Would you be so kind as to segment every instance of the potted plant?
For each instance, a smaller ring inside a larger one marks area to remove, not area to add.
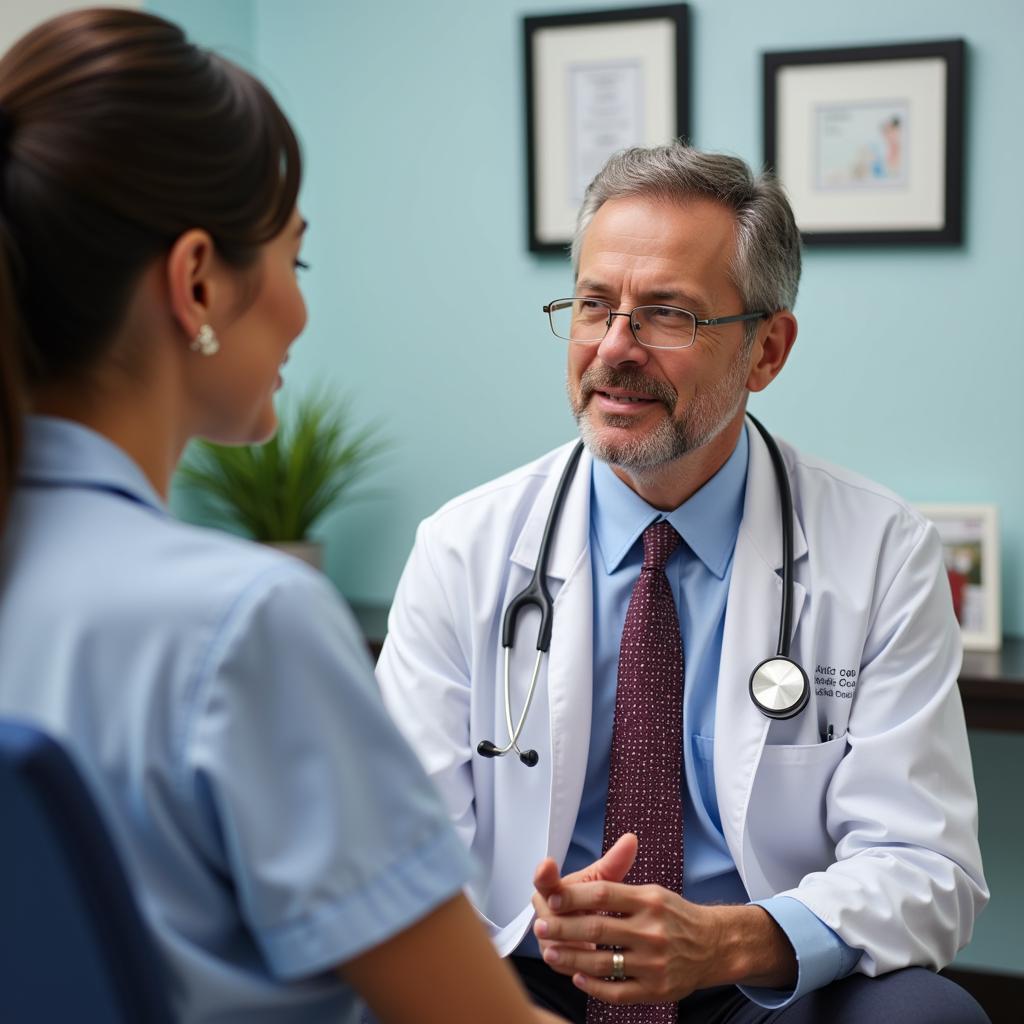
[[[263,445],[223,446],[204,441],[194,443],[178,470],[178,478],[187,490],[200,497],[203,514],[231,530],[290,552],[322,569],[322,546],[309,538],[314,524],[347,495],[385,445],[374,427],[353,429],[348,401],[332,401],[322,390],[303,396],[291,408],[285,407],[277,433]]]

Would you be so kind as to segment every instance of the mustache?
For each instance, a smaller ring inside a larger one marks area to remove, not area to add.
[[[660,402],[670,411],[674,410],[678,397],[677,391],[664,382],[650,378],[638,370],[616,369],[603,365],[591,365],[580,377],[580,392],[582,404],[586,403],[595,392],[615,388],[631,391]]]

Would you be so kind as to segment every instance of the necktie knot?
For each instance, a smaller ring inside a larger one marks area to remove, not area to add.
[[[669,522],[665,520],[660,520],[647,527],[642,536],[644,548],[644,556],[642,570],[650,570],[663,571],[668,559],[677,547],[680,541],[680,536]]]

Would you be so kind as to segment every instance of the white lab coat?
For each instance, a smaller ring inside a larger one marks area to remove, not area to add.
[[[976,915],[987,900],[977,837],[976,797],[957,677],[962,652],[936,532],[916,511],[876,484],[783,447],[796,510],[793,656],[806,668],[813,687],[808,707],[792,721],[770,721],[753,706],[747,689],[752,668],[776,650],[782,592],[781,529],[777,486],[766,445],[751,429],[748,479],[729,592],[716,703],[714,776],[724,837],[751,900],[781,894],[799,899],[850,946],[865,950],[858,968],[869,976],[914,964],[941,968],[969,940]],[[562,863],[576,822],[587,760],[592,694],[592,583],[589,545],[590,455],[585,451],[565,503],[549,563],[548,584],[555,601],[553,637],[520,745],[539,751],[539,766],[526,768],[514,755],[490,761],[474,753],[482,738],[507,743],[500,636],[503,608],[530,579],[555,487],[570,445],[451,501],[422,524],[393,605],[378,675],[387,705],[442,793],[454,824],[481,867],[469,894],[503,955],[516,948],[531,923],[532,871],[545,855]],[[522,615],[511,665],[513,716],[521,711],[536,656],[536,614]],[[833,740],[820,740],[830,724]]]

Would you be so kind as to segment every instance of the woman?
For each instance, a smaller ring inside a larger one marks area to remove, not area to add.
[[[0,713],[36,719],[71,748],[102,804],[170,973],[182,1019],[338,1021],[357,1017],[357,990],[381,1021],[537,1020],[460,893],[468,866],[433,792],[381,709],[364,647],[348,613],[320,577],[283,555],[171,521],[163,505],[175,463],[191,436],[235,444],[263,441],[276,426],[272,397],[287,353],[307,314],[295,279],[304,225],[296,206],[301,164],[293,131],[265,89],[242,70],[189,44],[177,27],[128,9],[64,14],[32,31],[0,60],[0,614]]]

